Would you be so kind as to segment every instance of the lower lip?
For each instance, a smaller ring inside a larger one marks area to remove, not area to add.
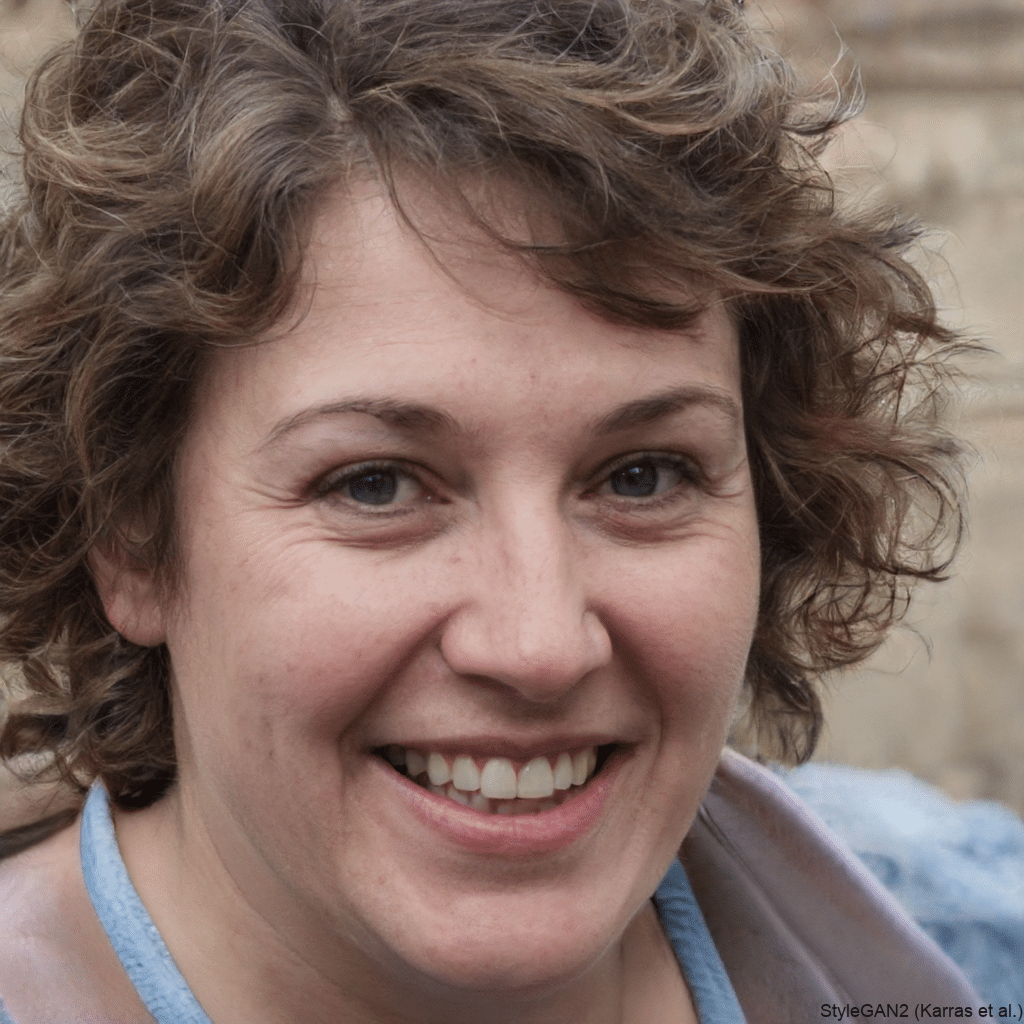
[[[612,753],[600,771],[574,796],[557,807],[541,812],[509,816],[473,811],[445,797],[437,796],[413,782],[378,759],[380,771],[385,774],[417,817],[453,843],[475,853],[510,856],[527,856],[564,849],[591,832],[600,818],[618,774],[628,757],[624,749],[620,748]]]

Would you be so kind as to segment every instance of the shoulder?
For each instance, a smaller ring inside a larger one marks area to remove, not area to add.
[[[73,866],[77,858],[78,822],[74,823],[38,843],[0,861],[0,903],[5,911],[0,921],[0,942],[15,936],[42,935],[51,931],[46,920],[56,908],[56,900],[63,902],[69,894],[74,871]]]
[[[1008,808],[986,800],[957,801],[902,770],[873,771],[841,765],[813,763],[781,774],[787,785],[830,827],[896,898],[918,924],[958,964],[986,1000],[1003,1004],[1018,1001],[1024,988],[1024,821]]]
[[[959,971],[826,825],[771,772],[727,750],[681,852],[694,892],[744,1009],[757,1018],[766,1005],[790,1009],[789,1019],[809,1019],[822,1003],[883,1002],[977,1005],[977,997]]]
[[[79,825],[77,821],[48,838],[0,863],[0,998],[14,1021],[45,1020],[54,1024],[81,1020],[83,1010],[129,1024],[150,1024],[152,1019],[137,998],[95,914],[85,888],[79,857]]]

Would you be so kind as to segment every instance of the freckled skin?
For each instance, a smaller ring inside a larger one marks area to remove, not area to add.
[[[123,575],[104,589],[108,615],[131,634],[167,642],[173,665],[180,784],[152,809],[116,818],[129,871],[188,980],[215,1022],[383,1020],[619,1021],[628,1016],[636,963],[670,962],[647,901],[678,848],[710,779],[734,708],[754,627],[758,582],[757,528],[741,421],[701,400],[648,423],[602,434],[594,425],[623,404],[687,385],[741,402],[736,331],[716,305],[686,334],[652,334],[605,323],[464,233],[438,245],[447,276],[380,198],[367,194],[326,205],[317,222],[305,273],[313,288],[308,315],[287,335],[262,345],[218,354],[202,390],[177,477],[185,568],[181,594],[164,601],[144,578]],[[533,738],[591,732],[607,734],[631,749],[597,828],[566,849],[522,861],[478,856],[440,839],[381,788],[373,748],[414,737],[497,735]],[[383,397],[441,412],[446,422],[401,423],[364,412],[304,413],[327,405]],[[371,504],[346,469],[367,464],[388,476],[394,500]],[[623,494],[622,468],[643,459],[628,479],[659,482],[653,495]]]

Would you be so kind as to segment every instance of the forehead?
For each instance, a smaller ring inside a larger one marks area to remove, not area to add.
[[[725,397],[738,410],[740,399],[738,344],[735,327],[724,304],[713,302],[686,332],[653,331],[609,322],[584,309],[577,300],[544,280],[520,258],[503,250],[441,205],[418,204],[414,231],[380,192],[368,186],[352,194],[331,196],[316,215],[304,261],[297,325],[261,345],[218,354],[206,381],[206,400],[223,404],[230,393],[243,397],[254,429],[266,430],[270,418],[277,425],[308,408],[339,401],[343,396],[387,395],[445,410],[461,422],[492,419],[530,406],[546,418],[578,415],[592,423],[625,401],[696,385]],[[513,207],[507,212],[514,231],[535,232],[537,224]]]

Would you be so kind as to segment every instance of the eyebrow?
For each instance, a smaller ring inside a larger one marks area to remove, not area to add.
[[[688,385],[670,389],[624,404],[600,419],[595,426],[595,431],[601,435],[623,431],[647,424],[695,406],[709,406],[722,412],[738,427],[742,422],[741,407],[737,401],[723,389],[708,385]]]
[[[270,447],[287,434],[317,420],[353,413],[373,416],[388,426],[409,433],[415,432],[461,434],[466,432],[450,414],[432,407],[384,397],[338,401],[308,408],[278,422],[260,447]],[[598,420],[593,428],[598,435],[606,435],[636,428],[696,406],[711,407],[720,411],[737,426],[742,422],[740,404],[724,390],[708,385],[688,385],[669,389],[623,404]]]
[[[341,415],[355,413],[373,416],[385,424],[401,431],[457,434],[463,432],[458,423],[448,414],[428,406],[381,397],[347,400],[311,407],[284,419],[276,424],[261,447],[272,446],[285,435],[314,421]]]

